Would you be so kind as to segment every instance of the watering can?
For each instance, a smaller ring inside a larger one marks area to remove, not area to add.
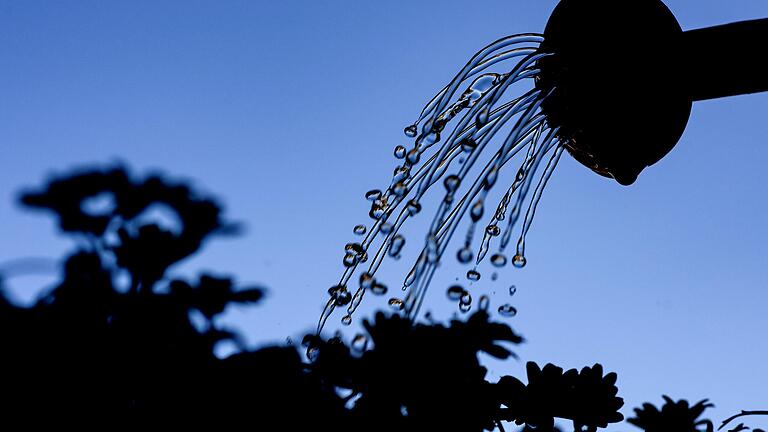
[[[535,84],[547,97],[541,106],[551,127],[557,127],[567,150],[577,161],[599,174],[613,178],[624,186],[634,183],[641,171],[664,157],[678,142],[687,124],[693,102],[768,90],[768,19],[760,19],[686,31],[682,29],[671,11],[659,0],[561,0],[546,25],[541,50],[554,54],[537,61],[540,74]]]

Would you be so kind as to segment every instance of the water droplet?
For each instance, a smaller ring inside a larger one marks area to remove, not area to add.
[[[488,310],[490,304],[490,300],[488,296],[483,294],[480,298],[479,303],[479,308],[484,311]]]
[[[524,267],[525,266],[527,262],[526,258],[522,255],[518,254],[516,254],[513,258],[512,262],[515,267],[520,268]]]
[[[475,270],[471,270],[467,272],[467,278],[472,281],[477,281],[479,280],[481,276],[479,272]]]
[[[381,196],[382,195],[381,191],[377,189],[372,189],[374,190],[370,190],[365,194],[365,198],[370,201],[374,201],[378,200]]]
[[[497,272],[493,272],[491,275],[491,279],[492,281],[496,281],[498,278],[498,274]]]
[[[353,339],[351,345],[352,349],[359,352],[365,351],[367,347],[368,341],[368,340],[365,335],[361,334],[357,334]]]
[[[484,211],[484,206],[482,201],[478,199],[472,206],[470,212],[470,216],[473,222],[477,222],[478,221],[482,218]]]
[[[374,204],[371,208],[370,212],[369,213],[369,217],[372,219],[377,220],[381,219],[385,212],[383,208]]]
[[[397,159],[401,159],[405,158],[406,154],[406,149],[403,145],[399,145],[395,147],[394,151],[394,155]]]
[[[364,235],[367,231],[367,229],[365,225],[359,224],[361,225],[356,225],[353,230],[354,234],[359,235]]]
[[[498,226],[494,224],[495,225],[488,225],[486,228],[486,233],[491,236],[496,236],[500,235],[501,231],[499,227]]]
[[[416,279],[421,273],[423,269],[426,262],[423,255],[420,255],[420,257],[408,273],[404,281],[404,285],[403,290],[407,287],[411,286],[416,280]]]
[[[471,308],[471,303],[460,303],[459,306],[459,310],[464,313],[468,312]]]
[[[364,250],[360,243],[347,243],[345,246],[345,251],[353,253],[357,255],[363,254]]]
[[[459,249],[457,253],[457,258],[460,263],[464,264],[468,263],[472,260],[473,256],[472,250],[468,247],[464,247],[460,249]]]
[[[429,248],[429,250],[427,250],[426,257],[426,261],[431,264],[435,264],[438,263],[439,259],[439,254],[436,248]]]
[[[352,319],[351,315],[346,315],[342,317],[341,321],[343,325],[348,326],[351,324],[352,320]]]
[[[480,109],[475,119],[476,127],[479,129],[486,125],[488,123],[489,115],[489,111],[487,107]]]
[[[421,142],[422,143],[426,145],[428,147],[440,141],[440,131],[436,130],[424,136]]]
[[[328,291],[336,306],[343,306],[349,303],[352,297],[350,292],[342,285],[337,285],[330,288]]]
[[[380,226],[380,232],[385,235],[390,233],[392,231],[393,227],[394,226],[390,223],[386,222]]]
[[[463,304],[471,304],[472,302],[472,298],[471,294],[467,291],[464,291],[464,292],[460,298],[460,303]]]
[[[480,91],[478,92],[484,93],[491,89],[495,84],[499,82],[500,75],[495,73],[489,73],[481,75],[473,81],[469,88],[475,91]]]
[[[405,135],[411,138],[415,137],[417,134],[417,126],[414,124],[407,126],[404,130]]]
[[[393,183],[395,183],[404,180],[408,178],[410,174],[410,167],[405,165],[401,166],[399,166],[394,169],[393,174]]]
[[[421,153],[418,149],[414,148],[408,152],[406,161],[407,160],[410,164],[414,165],[418,163],[420,159],[420,155]]]
[[[402,235],[398,234],[392,238],[391,243],[389,250],[389,255],[394,257],[399,255],[405,243],[405,239]]]
[[[495,183],[498,177],[498,171],[494,166],[489,172],[485,178],[483,187],[487,190],[491,189]]]
[[[417,200],[413,199],[409,201],[408,200],[407,208],[410,215],[413,216],[417,214],[421,211],[421,205]]]
[[[465,292],[464,288],[459,285],[455,285],[450,287],[447,289],[446,294],[449,300],[453,301],[457,301],[461,299]]]
[[[450,175],[445,178],[444,183],[445,188],[448,193],[452,193],[456,191],[458,188],[460,184],[460,178],[456,175]]]
[[[387,286],[381,283],[375,282],[371,288],[371,292],[375,295],[382,295],[386,294],[388,290]]]
[[[501,254],[493,254],[491,258],[491,264],[496,267],[502,267],[506,265],[507,261],[507,257]]]
[[[516,316],[517,312],[516,308],[509,304],[504,304],[504,305],[498,307],[498,312],[501,316],[508,317],[512,317]]]
[[[509,294],[510,296],[514,296],[517,290],[516,286],[514,285],[513,285],[509,287]]]
[[[367,272],[363,272],[360,276],[359,280],[361,288],[366,290],[372,287],[375,281],[373,275]]]
[[[405,196],[408,190],[406,184],[402,181],[395,183],[392,187],[392,191],[396,196],[401,197]]]
[[[468,153],[473,151],[477,146],[477,144],[475,140],[471,137],[466,137],[468,138],[463,139],[461,143],[462,152],[463,151]]]
[[[358,262],[358,255],[352,252],[346,252],[343,261],[343,265],[346,267],[351,267],[357,264]]]
[[[389,306],[393,309],[399,311],[403,310],[404,308],[404,303],[401,299],[397,298],[390,298],[388,302]]]

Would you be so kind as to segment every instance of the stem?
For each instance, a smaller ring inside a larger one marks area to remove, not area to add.
[[[717,430],[723,429],[726,425],[737,418],[754,415],[768,415],[768,410],[755,410],[751,411],[743,410],[738,414],[734,415],[724,420]]]

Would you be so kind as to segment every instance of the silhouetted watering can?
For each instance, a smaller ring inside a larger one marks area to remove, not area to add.
[[[542,49],[556,54],[539,61],[540,76],[537,80],[537,88],[553,92],[542,105],[550,125],[560,127],[560,135],[567,140],[566,148],[576,160],[599,174],[614,178],[622,185],[632,184],[643,169],[657,162],[673,148],[683,133],[694,101],[759,92],[768,90],[768,19],[741,22],[684,32],[669,9],[660,0],[561,0],[546,25]]]

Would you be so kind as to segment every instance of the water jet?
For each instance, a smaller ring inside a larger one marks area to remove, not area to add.
[[[388,188],[371,190],[364,195],[371,203],[372,226],[356,225],[353,232],[364,239],[345,245],[342,278],[328,291],[330,296],[319,320],[318,333],[337,306],[347,309],[342,321],[347,326],[367,291],[382,296],[390,290],[375,277],[385,257],[399,259],[407,241],[401,231],[406,221],[421,214],[423,196],[432,189],[443,193],[413,265],[402,283],[402,294],[388,299],[389,306],[397,313],[416,319],[431,281],[461,221],[469,219],[463,244],[455,251],[458,263],[473,266],[465,273],[470,285],[482,279],[477,267],[487,255],[496,269],[509,263],[518,268],[526,266],[525,241],[543,192],[564,151],[595,172],[625,185],[633,184],[642,170],[663,158],[678,142],[686,126],[693,102],[768,90],[768,65],[761,57],[761,42],[768,42],[768,18],[683,32],[672,12],[659,0],[561,0],[551,15],[543,34],[527,33],[503,37],[482,48],[423,108],[414,122],[403,129],[413,146],[396,145],[394,153],[397,164]],[[486,212],[486,198],[497,183],[502,182],[510,164],[516,166],[494,211]],[[466,300],[459,301],[461,312],[469,311],[472,297],[467,290]],[[515,229],[519,232],[513,253],[505,255]],[[480,240],[475,240],[476,227],[486,217]],[[509,317],[514,307],[506,304],[499,310]],[[359,274],[359,288],[350,289],[355,274]],[[532,81],[530,88],[520,85]]]

